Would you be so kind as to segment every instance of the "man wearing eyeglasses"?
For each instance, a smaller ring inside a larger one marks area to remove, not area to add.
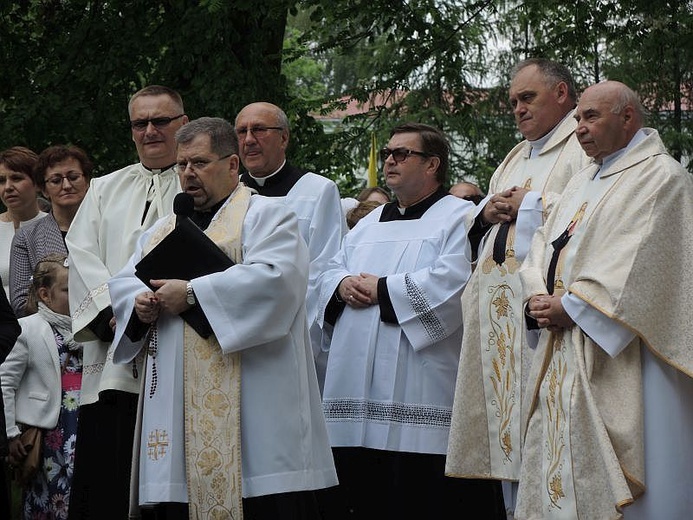
[[[465,518],[473,509],[480,519],[506,518],[499,482],[451,479],[443,476],[453,395],[462,337],[460,296],[471,273],[467,233],[472,222],[473,204],[448,194],[445,187],[450,149],[446,137],[436,128],[420,123],[407,123],[393,129],[387,146],[380,154],[386,183],[397,199],[373,209],[345,237],[339,253],[331,259],[319,281],[321,309],[318,318],[322,326],[334,325],[323,392],[323,404],[340,483],[337,494],[324,494],[325,507],[339,510],[340,501],[359,519],[401,518]]]
[[[235,121],[235,129],[239,142],[240,157],[246,172],[241,177],[241,182],[265,196],[280,197],[298,216],[301,235],[308,246],[310,258],[310,274],[306,300],[307,314],[321,388],[324,372],[327,337],[315,323],[318,305],[316,289],[317,278],[330,258],[336,254],[347,230],[346,223],[341,207],[341,198],[337,185],[330,179],[294,166],[287,162],[286,155],[290,135],[288,118],[280,108],[270,103],[260,102],[247,105],[238,114]]]
[[[66,237],[69,253],[70,271],[68,280],[70,305],[75,336],[78,341],[93,340],[84,346],[84,363],[79,426],[75,456],[75,471],[71,495],[69,516],[70,520],[95,518],[120,520],[127,518],[131,457],[140,369],[135,361],[129,366],[113,364],[111,356],[106,356],[113,337],[111,325],[112,312],[107,280],[124,266],[134,249],[138,237],[159,218],[172,212],[173,198],[181,189],[173,167],[176,160],[175,132],[188,121],[180,94],[167,87],[153,84],[133,94],[128,104],[129,126],[139,157],[139,162],[93,180]]]
[[[193,197],[194,210],[191,217],[234,263],[230,268],[188,279],[152,279],[151,290],[135,275],[136,265],[147,252],[162,246],[179,221],[176,215],[165,217],[143,234],[129,263],[109,283],[117,321],[114,361],[128,364],[142,352],[147,356],[142,397],[141,437],[137,441],[137,501],[142,507],[142,520],[186,520],[190,518],[240,518],[240,514],[256,520],[320,520],[313,490],[336,485],[337,479],[327,436],[307,328],[304,300],[308,277],[308,251],[299,233],[296,215],[281,201],[256,195],[239,181],[237,142],[231,124],[220,118],[203,117],[192,121],[178,131],[178,173],[183,192]],[[204,339],[179,316],[184,311],[195,311],[207,318],[213,333]],[[199,251],[179,253],[187,262],[195,263]]]
[[[511,150],[490,179],[489,195],[477,205],[475,224],[470,234],[474,257],[479,256],[474,272],[462,297],[464,332],[446,470],[452,476],[481,475],[515,483],[519,477],[522,430],[521,419],[523,384],[531,361],[523,316],[522,287],[518,268],[527,254],[534,232],[543,222],[566,183],[588,161],[574,135],[575,122],[572,116],[577,97],[571,73],[563,65],[543,59],[528,59],[515,66],[510,84],[509,97],[518,129],[525,139]],[[508,484],[505,499],[510,510],[514,510],[514,500]]]

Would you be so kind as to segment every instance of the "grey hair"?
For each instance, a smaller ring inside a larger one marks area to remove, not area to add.
[[[211,152],[220,156],[224,156],[234,154],[238,154],[238,142],[233,127],[227,120],[217,117],[200,117],[200,118],[190,121],[177,130],[175,134],[175,139],[177,144],[185,144],[190,142],[199,135],[203,134],[210,136]]]
[[[288,118],[286,114],[282,109],[277,107],[277,116],[278,126],[282,127],[282,129],[289,130],[289,122]]]
[[[277,126],[281,127],[283,131],[284,130],[289,131],[290,127],[289,120],[285,112],[278,106],[268,102],[261,101],[259,102],[255,102],[248,105],[246,107],[253,105],[262,105],[266,109],[271,109],[274,113],[276,117],[277,122]],[[237,124],[240,112],[237,114],[234,122]]]
[[[566,83],[568,90],[568,96],[575,104],[578,98],[574,80],[568,68],[560,63],[550,60],[542,58],[529,58],[517,63],[512,70],[511,77],[513,78],[523,69],[534,64],[540,70],[548,86],[552,87],[561,82]]]
[[[610,112],[614,114],[619,114],[629,105],[633,108],[639,123],[642,125],[646,118],[647,114],[637,94],[625,84],[621,84],[621,88],[618,88],[615,97],[613,106],[611,108]]]

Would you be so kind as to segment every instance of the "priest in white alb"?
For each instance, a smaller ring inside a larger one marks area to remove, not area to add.
[[[178,143],[177,167],[183,191],[194,197],[194,211],[191,218],[235,264],[229,268],[191,279],[150,279],[152,290],[135,275],[135,265],[176,227],[176,215],[159,220],[138,242],[136,251],[124,269],[108,282],[116,318],[114,362],[128,363],[137,356],[145,355],[146,371],[140,398],[140,425],[136,453],[139,459],[132,497],[145,518],[183,519],[248,518],[275,520],[319,520],[313,491],[337,484],[335,468],[329,446],[308,333],[305,306],[309,254],[299,232],[296,216],[282,203],[257,195],[238,181],[239,161],[237,143],[231,124],[221,118],[200,118],[185,125],[175,136]],[[206,338],[179,315],[184,312],[204,317],[212,332]],[[192,264],[203,251],[182,251]]]

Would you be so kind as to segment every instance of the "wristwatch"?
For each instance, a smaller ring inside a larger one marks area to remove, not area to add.
[[[196,300],[195,296],[191,282],[188,282],[186,286],[186,300],[189,305],[194,305],[196,304]]]

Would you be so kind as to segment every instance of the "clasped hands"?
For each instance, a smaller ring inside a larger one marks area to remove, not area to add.
[[[339,284],[337,289],[339,297],[348,305],[355,308],[364,308],[378,303],[377,288],[379,278],[374,275],[366,273],[361,273],[357,275],[346,276]]]
[[[521,204],[524,197],[529,190],[525,188],[515,186],[511,188],[494,194],[485,206],[482,212],[482,217],[483,221],[491,224],[496,224],[500,222],[511,222],[516,219]]]
[[[527,314],[536,320],[539,327],[546,328],[552,332],[557,332],[563,329],[571,327],[574,323],[563,307],[560,295],[555,294],[553,295],[537,295],[533,296],[528,300],[526,308]]]
[[[186,289],[187,281],[178,279],[158,280],[153,279],[149,282],[156,290],[154,291],[146,291],[137,295],[135,299],[134,309],[140,321],[147,324],[152,323],[157,320],[160,313],[165,312],[172,314],[177,315],[191,307],[187,302],[186,298],[187,294]]]

